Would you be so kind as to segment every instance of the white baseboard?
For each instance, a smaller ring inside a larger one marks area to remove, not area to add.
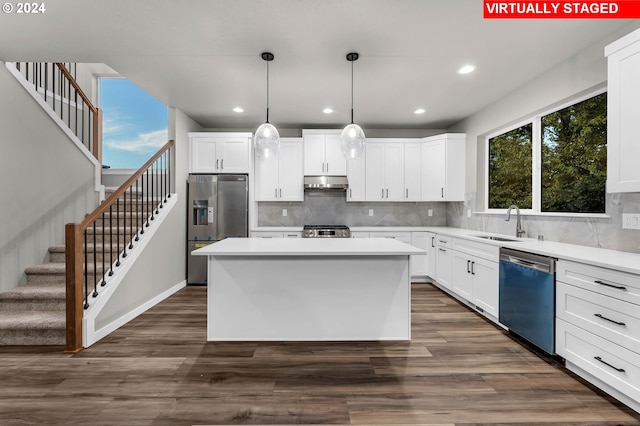
[[[166,290],[138,307],[98,330],[93,329],[94,324],[89,324],[87,320],[83,318],[83,333],[85,336],[83,339],[83,346],[88,347],[119,328],[170,296],[172,295],[186,286],[186,280],[183,281]]]

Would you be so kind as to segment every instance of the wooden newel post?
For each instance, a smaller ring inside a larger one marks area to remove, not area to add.
[[[69,223],[65,227],[66,265],[66,353],[78,353],[82,348],[82,329],[83,307],[84,302],[82,282],[83,278],[83,246],[81,226],[79,224]]]

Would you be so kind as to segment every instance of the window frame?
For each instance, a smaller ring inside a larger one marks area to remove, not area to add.
[[[485,190],[484,197],[483,214],[506,214],[507,209],[489,209],[489,140],[528,124],[532,124],[532,209],[521,209],[521,214],[525,215],[534,216],[597,218],[609,218],[607,203],[605,201],[605,213],[551,212],[545,212],[541,210],[542,202],[542,173],[541,169],[542,157],[542,117],[553,113],[586,100],[607,92],[606,86],[581,95],[572,97],[561,103],[554,105],[515,123],[485,135],[484,152],[484,186]]]

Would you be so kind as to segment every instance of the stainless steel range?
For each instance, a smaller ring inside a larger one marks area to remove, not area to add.
[[[351,236],[350,230],[348,226],[344,225],[305,225],[303,228],[302,238],[350,238]]]

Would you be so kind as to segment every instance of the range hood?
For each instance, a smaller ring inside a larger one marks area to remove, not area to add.
[[[346,176],[304,176],[304,189],[333,190],[344,190],[348,189],[348,181]]]

